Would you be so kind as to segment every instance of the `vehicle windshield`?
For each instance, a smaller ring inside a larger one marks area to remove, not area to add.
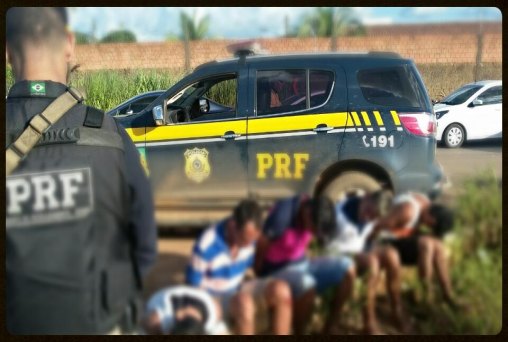
[[[463,103],[469,99],[472,95],[478,91],[481,87],[480,85],[466,85],[453,92],[444,98],[440,103],[451,105],[458,105]]]

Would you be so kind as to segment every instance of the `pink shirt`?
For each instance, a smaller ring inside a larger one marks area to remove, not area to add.
[[[288,228],[280,237],[272,242],[268,248],[265,259],[269,262],[274,263],[289,262],[297,260],[304,256],[308,245],[312,238],[312,233],[307,230],[298,230],[294,228]]]

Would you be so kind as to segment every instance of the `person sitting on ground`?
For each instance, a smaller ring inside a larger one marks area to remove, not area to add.
[[[419,193],[404,193],[395,197],[389,213],[379,220],[375,227],[373,237],[384,231],[390,233],[382,241],[393,246],[399,253],[403,265],[418,265],[419,274],[424,290],[424,295],[427,301],[432,301],[432,277],[435,269],[442,291],[445,302],[455,309],[459,307],[454,298],[451,282],[449,276],[445,247],[440,239],[452,229],[454,217],[453,211],[442,205],[431,202],[426,195]],[[431,229],[429,233],[424,231],[425,226]]]
[[[346,257],[341,258],[321,257],[311,258],[307,257],[308,248],[316,230],[326,230],[325,226],[330,225],[335,227],[336,223],[333,204],[328,198],[322,197],[312,199],[305,195],[301,195],[280,201],[274,206],[265,223],[262,236],[257,245],[255,270],[259,276],[284,280],[289,283],[294,301],[293,306],[293,329],[296,334],[304,334],[312,312],[316,292],[321,293],[330,288],[334,288],[334,298],[331,304],[331,313],[325,323],[323,333],[328,334],[335,333],[339,323],[341,310],[346,300],[351,296],[355,275],[355,268],[351,259]]]
[[[266,308],[271,314],[271,329],[274,334],[289,334],[291,319],[291,295],[289,287],[284,281],[271,279],[254,279],[242,283],[248,270],[252,266],[254,259],[255,245],[261,232],[262,211],[257,203],[251,200],[244,200],[237,205],[232,216],[206,229],[197,240],[192,251],[192,258],[186,273],[187,284],[204,289],[217,298],[221,305],[221,309],[226,320],[232,321],[238,334],[254,334],[255,326],[255,309]]]
[[[368,334],[377,334],[382,333],[378,326],[376,315],[376,292],[381,272],[386,269],[386,286],[390,299],[393,321],[397,328],[403,332],[408,332],[409,327],[404,324],[403,314],[400,294],[401,280],[400,274],[401,266],[397,250],[390,246],[368,246],[367,241],[373,229],[377,219],[388,210],[391,200],[391,193],[379,190],[362,196],[356,195],[347,196],[344,200],[337,202],[335,207],[337,216],[337,229],[329,232],[323,232],[327,239],[325,250],[327,254],[339,256],[347,255],[354,258],[358,274],[366,276],[366,303],[363,314],[364,322],[364,331]]]
[[[147,334],[156,335],[166,334],[175,335],[219,335],[228,334],[227,328],[221,319],[221,312],[219,304],[206,291],[188,286],[176,286],[162,289],[155,293],[148,302],[146,308],[146,313],[142,321],[142,328]]]

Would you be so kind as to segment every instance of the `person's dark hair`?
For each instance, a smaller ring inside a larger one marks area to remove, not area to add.
[[[187,316],[182,319],[175,322],[173,326],[168,333],[171,335],[204,335],[205,331],[204,322],[192,317]]]
[[[439,204],[432,204],[429,210],[430,215],[435,219],[435,223],[433,227],[434,234],[438,236],[438,237],[442,237],[451,230],[453,229],[454,221],[454,212],[449,208],[443,205]]]
[[[333,239],[337,232],[337,221],[336,216],[335,207],[333,203],[328,197],[324,196],[320,196],[315,198],[314,198],[308,202],[310,206],[311,210],[311,215],[312,221],[315,227],[319,242],[323,244],[332,239]]]
[[[247,199],[241,201],[235,208],[233,214],[233,218],[235,221],[238,229],[243,229],[244,225],[250,220],[254,221],[259,230],[261,228],[262,220],[262,211],[256,200]]]
[[[44,43],[53,43],[62,40],[66,33],[66,27],[68,19],[65,7],[11,7],[6,14],[6,42],[12,51],[17,52],[21,52],[25,43],[29,43],[38,45]]]

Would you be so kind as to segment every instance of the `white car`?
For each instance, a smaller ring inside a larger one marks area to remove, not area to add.
[[[483,139],[498,138],[502,138],[502,81],[481,81],[464,85],[434,105],[434,110],[436,117],[438,126],[436,138],[446,146],[452,148],[459,147],[466,141]]]

